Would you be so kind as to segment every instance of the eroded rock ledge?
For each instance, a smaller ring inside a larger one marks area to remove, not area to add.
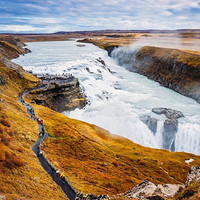
[[[0,36],[0,52],[1,56],[2,56],[8,59],[13,59],[19,57],[19,55],[23,55],[32,52],[27,48],[25,48],[26,45],[19,39],[12,36]]]
[[[86,100],[81,92],[81,90],[79,86],[79,82],[77,78],[72,78],[74,79],[69,80],[66,82],[64,81],[63,83],[53,82],[43,89],[40,89],[30,92],[31,97],[33,101],[37,104],[45,106],[50,108],[58,112],[69,111],[73,110],[76,108],[83,108],[86,104]]]

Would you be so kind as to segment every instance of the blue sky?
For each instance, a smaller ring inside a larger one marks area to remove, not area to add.
[[[200,29],[200,0],[0,0],[0,32],[31,33],[51,33],[59,31],[68,31],[91,30],[114,29],[128,30],[141,29],[180,29],[189,28]]]

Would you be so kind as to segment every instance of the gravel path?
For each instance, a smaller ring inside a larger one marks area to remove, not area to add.
[[[43,153],[41,149],[41,144],[46,137],[48,137],[48,135],[45,130],[44,126],[43,121],[36,116],[33,108],[23,100],[23,96],[29,92],[30,92],[30,90],[26,90],[21,94],[19,96],[19,102],[21,102],[26,108],[29,115],[31,119],[37,122],[39,126],[39,137],[35,144],[33,145],[32,149],[38,158],[38,159],[40,163],[44,169],[52,178],[62,189],[66,195],[70,200],[75,200],[76,198],[77,193],[75,191],[70,185],[65,178],[66,177],[61,177],[57,170],[53,168],[53,167],[47,159]]]

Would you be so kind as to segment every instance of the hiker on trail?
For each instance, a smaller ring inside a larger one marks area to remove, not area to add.
[[[41,131],[39,134],[39,137],[42,137],[43,135],[43,133]]]
[[[59,170],[56,170],[56,175],[59,176],[60,176],[60,174]]]
[[[66,180],[65,181],[65,177],[64,174],[61,174],[60,176],[63,184],[64,184]]]
[[[41,148],[40,150],[40,146],[38,146],[37,156],[39,157],[40,156],[43,154]]]
[[[39,150],[38,155],[39,156],[41,156],[43,154],[41,150]]]
[[[30,108],[27,108],[27,112],[30,113]]]
[[[43,121],[39,118],[37,118],[37,122],[40,124],[43,124]]]
[[[34,110],[32,107],[30,110],[33,115],[35,115]]]

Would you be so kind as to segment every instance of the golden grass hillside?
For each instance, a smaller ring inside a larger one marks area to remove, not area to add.
[[[138,145],[127,139],[115,135],[111,135],[108,131],[102,129],[94,125],[71,119],[61,114],[41,106],[35,106],[35,110],[37,115],[44,120],[45,127],[47,131],[52,137],[47,138],[43,146],[44,151],[50,161],[53,163],[54,167],[59,169],[64,172],[67,178],[77,190],[85,193],[102,194],[106,193],[110,195],[127,191],[143,180],[149,180],[156,184],[161,183],[184,183],[186,179],[188,171],[192,165],[200,166],[200,157],[198,156],[186,153],[172,153],[168,151],[148,148]],[[195,161],[189,164],[184,161],[191,158],[193,158]]]
[[[61,189],[54,183],[49,175],[42,168],[32,150],[32,146],[38,138],[38,127],[37,123],[32,121],[27,115],[26,110],[22,104],[18,102],[18,93],[23,91],[26,88],[33,87],[38,84],[38,80],[34,77],[24,72],[21,68],[14,64],[16,68],[5,66],[5,60],[0,56],[0,76],[1,80],[0,89],[0,130],[0,195],[6,196],[6,200],[15,200],[19,199],[21,200],[30,199],[39,200],[37,199],[47,200],[64,199],[65,196]]]

